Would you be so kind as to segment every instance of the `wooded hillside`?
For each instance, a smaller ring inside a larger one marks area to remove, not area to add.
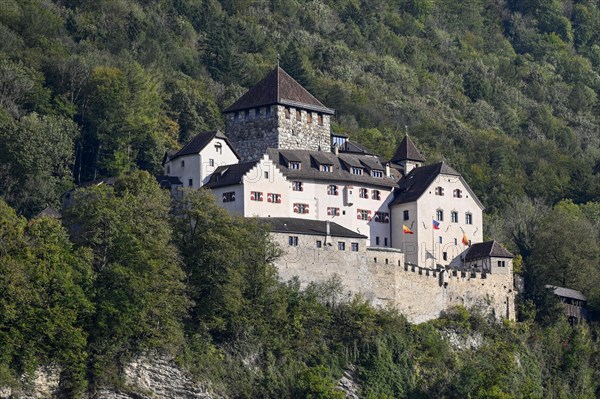
[[[117,380],[119,362],[138,349],[157,348],[179,354],[198,375],[211,374],[225,393],[234,397],[336,397],[331,383],[349,363],[357,365],[360,380],[370,397],[592,397],[597,394],[598,352],[596,327],[571,330],[561,322],[553,299],[544,288],[547,283],[579,289],[589,298],[592,311],[600,309],[600,7],[598,0],[318,0],[312,1],[182,0],[2,0],[0,16],[0,384],[14,383],[20,374],[55,358],[63,367],[64,391],[76,396],[91,384]],[[454,312],[444,320],[463,331],[482,331],[492,339],[479,351],[457,354],[440,338],[441,325],[409,326],[400,316],[373,310],[359,301],[336,305],[329,300],[335,288],[312,287],[309,291],[277,283],[268,262],[272,249],[260,228],[236,219],[223,219],[240,226],[239,235],[229,235],[205,215],[213,205],[208,198],[190,198],[198,213],[186,217],[200,219],[214,235],[204,242],[169,218],[170,202],[144,171],[160,175],[163,152],[180,146],[199,132],[223,127],[222,111],[273,68],[279,58],[282,67],[329,107],[337,109],[333,129],[388,157],[407,131],[430,163],[444,159],[462,173],[486,207],[485,237],[499,240],[521,257],[515,262],[528,285],[519,305],[525,325],[497,327],[475,315]],[[49,205],[59,209],[63,193],[80,183],[106,176],[122,176],[116,187],[82,191],[85,206],[73,208],[65,221],[85,227],[73,241],[58,222],[27,220]],[[233,257],[207,251],[211,243],[230,249]],[[247,356],[257,355],[255,369],[244,367]]]

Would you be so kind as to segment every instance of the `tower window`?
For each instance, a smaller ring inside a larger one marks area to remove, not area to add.
[[[236,112],[234,114],[234,123],[240,122],[239,121],[239,114],[240,113]]]
[[[323,124],[323,116],[322,114],[318,114],[318,125],[322,126]]]
[[[271,115],[271,106],[267,106],[265,110],[265,114],[266,118],[269,118]]]
[[[289,236],[289,245],[292,246],[298,246],[298,236]]]
[[[289,107],[285,107],[284,110],[284,114],[286,119],[290,119],[290,109]]]
[[[359,248],[359,244],[357,243],[351,243],[351,250],[354,252],[358,252]]]
[[[338,250],[343,251],[345,251],[345,242],[338,242]]]
[[[166,171],[167,175],[170,174],[170,165],[168,165]]]
[[[246,110],[244,116],[244,120],[246,121],[250,120],[250,111],[248,110]]]
[[[312,123],[312,112],[307,112],[307,123]]]
[[[301,112],[298,108],[296,111],[296,121],[301,121]]]
[[[255,109],[255,119],[261,118],[260,117],[260,108],[258,107],[256,108]]]

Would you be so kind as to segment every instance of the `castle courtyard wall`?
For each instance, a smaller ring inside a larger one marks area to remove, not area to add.
[[[420,323],[439,317],[441,312],[453,306],[460,305],[470,308],[475,307],[491,313],[497,318],[515,319],[513,278],[512,273],[500,274],[462,272],[455,270],[438,271],[433,269],[409,265],[404,262],[404,254],[397,250],[391,249],[367,247],[364,239],[360,240],[337,237],[330,237],[328,242],[320,249],[315,246],[315,240],[324,241],[324,236],[299,235],[299,246],[289,247],[288,238],[292,233],[272,233],[273,240],[284,250],[284,254],[276,263],[280,278],[284,281],[297,277],[304,287],[311,282],[324,282],[336,275],[340,278],[348,298],[359,293],[374,306],[395,308],[413,323]],[[350,251],[349,243],[359,241],[359,251],[355,252]],[[338,241],[346,242],[346,251],[338,251]]]

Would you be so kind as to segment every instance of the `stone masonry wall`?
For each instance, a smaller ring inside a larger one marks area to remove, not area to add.
[[[276,263],[280,277],[284,281],[296,276],[304,286],[310,282],[323,282],[335,275],[339,276],[345,288],[348,298],[355,294],[360,293],[375,306],[394,306],[412,322],[419,323],[439,317],[441,312],[455,305],[480,308],[493,314],[498,318],[515,319],[515,296],[512,273],[506,274],[490,274],[472,273],[450,270],[438,271],[404,264],[404,255],[399,250],[380,248],[367,248],[363,239],[358,252],[338,251],[337,241],[351,241],[343,238],[332,238],[329,246],[319,249],[315,248],[315,240],[324,240],[321,236],[299,235],[299,244],[296,248],[288,245],[288,234],[274,233],[273,238],[286,253]]]
[[[267,148],[317,150],[330,151],[330,115],[322,114],[323,124],[319,124],[318,113],[299,109],[301,119],[297,119],[296,108],[288,107],[290,113],[286,113],[286,107],[278,105],[263,107],[248,110],[248,114],[244,111],[226,114],[226,134],[242,158],[241,162],[259,159],[265,152]],[[312,118],[309,123],[309,113]]]

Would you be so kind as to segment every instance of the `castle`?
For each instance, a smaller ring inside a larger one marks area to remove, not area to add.
[[[375,306],[394,306],[412,322],[422,322],[439,316],[440,312],[453,305],[476,306],[487,309],[499,318],[515,319],[512,254],[495,241],[483,242],[482,204],[459,172],[445,162],[429,165],[407,134],[390,160],[383,159],[341,135],[332,134],[330,125],[334,110],[326,107],[278,66],[225,111],[226,131],[200,133],[180,150],[165,154],[163,185],[175,190],[180,186],[211,189],[221,207],[243,216],[261,218],[270,224],[272,237],[285,251],[276,264],[281,278],[286,280],[296,276],[303,283],[326,280],[339,275],[350,296],[359,292]]]

